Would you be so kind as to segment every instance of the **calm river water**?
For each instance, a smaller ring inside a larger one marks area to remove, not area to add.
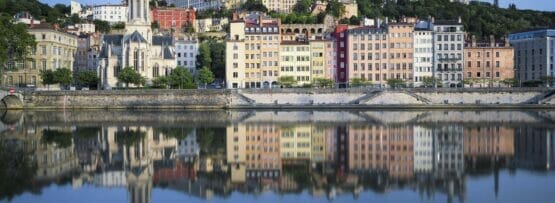
[[[454,110],[408,111],[174,111],[112,111],[49,111],[33,112],[17,111],[1,112],[0,135],[0,202],[134,202],[141,203],[146,202],[337,202],[555,202],[555,111],[458,111]]]

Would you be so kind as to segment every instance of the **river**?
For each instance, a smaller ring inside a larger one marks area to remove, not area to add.
[[[482,110],[478,111],[456,110],[367,110],[303,110],[186,111],[92,110],[88,111],[9,111],[0,113],[0,202],[266,202],[510,202],[553,202],[555,198],[555,166],[555,111],[543,110]]]

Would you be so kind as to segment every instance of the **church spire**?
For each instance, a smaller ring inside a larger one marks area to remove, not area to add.
[[[148,0],[128,0],[128,23],[132,23],[137,22],[148,24],[150,23],[150,11],[149,4]]]

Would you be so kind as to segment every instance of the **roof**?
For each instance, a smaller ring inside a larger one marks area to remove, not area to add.
[[[174,51],[169,47],[165,47],[163,51],[163,58],[166,59],[175,59]]]
[[[159,45],[157,46],[164,45],[171,45],[173,42],[173,40],[171,36],[153,36],[152,40],[152,44],[155,45]]]
[[[136,42],[147,43],[147,40],[137,31],[134,32],[130,35],[129,36],[127,39],[129,42]]]
[[[108,44],[121,45],[121,43],[123,39],[123,35],[103,35],[103,44]]]
[[[435,21],[434,24],[435,25],[463,25],[463,24],[456,20],[437,20],[439,21]]]
[[[283,41],[282,40],[281,45],[309,45],[308,41]]]

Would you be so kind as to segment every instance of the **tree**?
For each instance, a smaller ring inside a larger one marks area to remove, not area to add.
[[[111,28],[110,24],[106,21],[98,20],[94,20],[93,23],[95,24],[95,28],[97,32],[105,33],[109,33],[111,29]]]
[[[293,7],[293,11],[297,13],[309,13],[312,5],[312,0],[299,0]]]
[[[113,25],[112,24],[112,29],[116,30],[120,30],[125,29],[125,24],[123,23],[117,23]]]
[[[353,15],[353,16],[350,17],[349,22],[350,25],[360,25],[360,19],[357,17]]]
[[[437,78],[433,77],[423,77],[422,80],[424,87],[434,87],[434,83],[435,84],[439,83],[439,79],[438,81]]]
[[[71,132],[64,131],[58,130],[44,129],[43,131],[42,142],[48,144],[56,144],[58,148],[66,148],[71,146],[73,138],[73,136]]]
[[[128,88],[130,83],[138,86],[141,85],[143,85],[145,82],[145,78],[140,75],[134,68],[130,67],[125,67],[125,68],[121,70],[121,72],[117,75],[118,81],[125,84],[126,86],[126,88]]]
[[[243,9],[247,10],[248,11],[255,11],[268,12],[268,10],[264,4],[263,4],[261,0],[247,0],[243,5]]]
[[[360,87],[366,85],[367,83],[365,79],[357,78],[352,78],[350,82],[350,87]]]
[[[404,87],[406,87],[406,82],[403,80],[401,79],[391,78],[385,81],[387,82],[385,83],[389,84],[387,85],[393,88]]]
[[[189,34],[195,33],[195,30],[193,25],[189,22],[187,22],[184,27],[184,32],[187,33],[191,33]]]
[[[212,59],[211,57],[210,48],[207,42],[202,42],[199,47],[199,53],[197,56],[197,69],[201,69],[202,67],[206,67],[211,68]]]
[[[100,80],[95,71],[82,71],[77,74],[77,80],[81,85],[86,86],[90,88],[95,87],[99,84],[98,83]]]
[[[281,86],[289,88],[293,87],[297,82],[293,76],[282,76],[278,78],[278,82]]]
[[[172,72],[169,77],[169,83],[171,87],[172,88],[177,89],[193,89],[197,88],[193,80],[193,77],[189,71],[183,67],[176,67]]]
[[[226,63],[225,54],[225,43],[216,41],[217,40],[209,40],[208,43],[209,43],[211,58],[212,63],[210,68],[214,74],[215,78],[224,79],[225,77],[225,67]]]
[[[51,84],[56,84],[56,82],[54,78],[54,72],[51,70],[41,70],[40,72],[40,76],[42,80],[42,84],[45,85],[47,85],[48,88],[48,90]]]
[[[36,43],[33,35],[30,35],[27,31],[27,26],[24,24],[13,24],[13,20],[9,17],[4,15],[0,15],[0,66],[3,70],[7,62],[12,62],[16,61],[21,62],[25,60],[30,51],[36,47]]]
[[[66,87],[70,85],[73,81],[72,74],[71,70],[70,70],[66,68],[61,68],[56,70],[55,70],[53,74],[55,83],[59,83],[62,86]]]
[[[169,84],[169,77],[165,76],[161,76],[156,78],[153,80],[153,87],[155,88],[164,89],[168,88]]]
[[[209,67],[203,67],[199,72],[198,77],[198,81],[203,84],[206,89],[207,84],[213,82],[214,80],[214,75],[211,70],[207,68]]]
[[[324,78],[315,78],[313,82],[314,87],[329,88],[333,88],[334,86],[335,85],[333,80],[332,79]]]
[[[337,18],[338,18],[342,17],[345,13],[345,5],[337,0],[329,0],[328,3],[326,7],[326,13],[327,13]]]
[[[506,79],[500,81],[500,82],[508,87],[515,87],[519,86],[519,81],[517,79],[513,78],[508,78]]]

